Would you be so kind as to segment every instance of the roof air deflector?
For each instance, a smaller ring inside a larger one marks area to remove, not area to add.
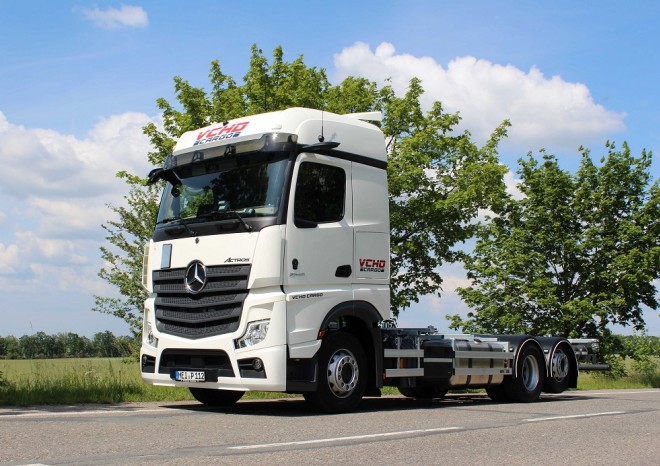
[[[383,120],[382,112],[378,111],[371,112],[365,112],[346,114],[342,116],[354,119],[365,121],[377,121],[379,122]]]

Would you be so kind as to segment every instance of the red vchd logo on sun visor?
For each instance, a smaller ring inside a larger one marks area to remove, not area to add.
[[[197,139],[193,145],[198,145],[231,138],[238,137],[241,133],[248,125],[250,121],[245,121],[243,122],[239,122],[232,125],[226,125],[217,127],[204,131],[198,133]]]

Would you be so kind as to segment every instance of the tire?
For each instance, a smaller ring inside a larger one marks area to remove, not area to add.
[[[242,391],[220,390],[213,389],[195,388],[190,387],[189,390],[196,400],[208,406],[213,406],[217,407],[222,406],[229,406],[234,404],[243,396],[244,392]]]
[[[493,402],[504,402],[508,400],[502,386],[500,385],[491,386],[486,388],[486,392]]]
[[[544,391],[550,393],[561,393],[569,388],[572,371],[575,370],[569,359],[569,354],[564,349],[562,344],[555,351],[551,362],[550,373],[550,377],[545,380]]]
[[[410,398],[425,399],[443,399],[447,393],[446,389],[440,387],[429,385],[421,385],[423,386],[409,387],[398,387],[399,392],[403,395]]]
[[[358,406],[365,392],[368,373],[365,353],[358,340],[352,335],[343,331],[339,331],[327,335],[322,344],[318,355],[319,373],[317,391],[303,394],[306,400],[320,410],[327,413],[339,413],[351,411]]]
[[[538,400],[544,385],[545,375],[545,360],[537,347],[530,344],[523,348],[517,360],[517,377],[506,377],[502,385],[502,390],[509,401],[523,403],[533,402]]]

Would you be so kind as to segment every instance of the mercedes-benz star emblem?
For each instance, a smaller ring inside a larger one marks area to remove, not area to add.
[[[197,294],[203,289],[206,284],[207,280],[206,268],[202,262],[198,261],[194,261],[187,268],[184,280],[186,289],[192,294]]]

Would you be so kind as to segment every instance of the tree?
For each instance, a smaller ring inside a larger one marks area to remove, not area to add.
[[[26,359],[40,359],[53,357],[56,349],[54,344],[55,340],[54,336],[48,335],[42,331],[40,331],[33,335],[25,335],[19,338],[19,342],[21,351],[21,358]]]
[[[92,339],[92,346],[96,357],[116,357],[122,355],[122,348],[114,334],[107,330],[103,332],[97,332]]]
[[[501,138],[506,136],[507,121],[498,127],[484,147],[479,149],[471,140],[469,132],[455,134],[455,127],[459,122],[458,115],[444,113],[440,102],[434,103],[430,111],[425,114],[421,110],[419,99],[423,91],[419,80],[413,79],[404,98],[394,97],[391,87],[382,89],[384,117],[382,129],[388,140],[388,180],[391,236],[391,304],[394,315],[414,302],[422,295],[438,292],[443,284],[437,268],[444,263],[458,260],[459,254],[454,247],[472,237],[476,227],[475,219],[480,209],[488,208],[499,212],[505,193],[503,176],[507,169],[498,162],[497,146]]]
[[[86,337],[70,332],[48,335],[41,331],[31,335],[24,335],[18,339],[14,336],[0,337],[0,359],[33,359],[58,358],[111,357],[128,356],[132,354],[136,342],[133,337],[125,336],[116,337],[112,332],[106,331],[95,334],[93,341]]]
[[[637,331],[644,328],[642,305],[657,309],[656,291],[653,282],[660,277],[660,189],[657,181],[652,184],[649,172],[652,154],[643,150],[639,158],[633,157],[627,143],[618,151],[614,143],[607,142],[607,153],[598,166],[592,162],[589,151],[580,147],[581,163],[575,175],[560,169],[556,157],[543,152],[541,162],[529,154],[527,160],[519,160],[523,199],[508,198],[501,214],[479,228],[474,254],[464,256],[468,276],[474,284],[457,292],[474,310],[464,319],[457,315],[451,317],[451,327],[469,332],[551,334],[574,337],[592,337],[610,339],[609,324],[632,325]]]
[[[123,298],[95,296],[95,311],[110,314],[120,318],[128,323],[134,336],[140,333],[142,307],[148,293],[141,287],[142,275],[143,247],[151,237],[155,224],[158,207],[157,198],[159,193],[157,185],[147,186],[143,178],[123,171],[116,175],[125,180],[129,187],[129,193],[125,196],[126,206],[108,206],[120,219],[110,220],[102,227],[109,233],[106,238],[110,245],[101,247],[101,253],[106,265],[99,271],[99,276],[117,288]]]
[[[159,166],[174,147],[176,139],[186,131],[196,129],[215,121],[222,121],[247,115],[298,106],[343,113],[381,110],[385,116],[381,126],[388,142],[389,163],[388,167],[392,234],[392,310],[396,315],[421,295],[440,291],[442,281],[436,270],[440,264],[457,259],[453,246],[473,235],[475,218],[479,209],[488,208],[498,211],[505,189],[502,181],[505,168],[498,163],[497,144],[506,134],[507,122],[497,129],[484,148],[477,148],[468,132],[456,133],[459,115],[445,113],[440,103],[435,103],[426,114],[419,103],[423,90],[420,80],[413,79],[405,95],[399,98],[389,84],[380,88],[375,83],[363,78],[349,77],[335,87],[329,84],[324,70],[305,66],[302,56],[291,62],[284,62],[282,47],[275,48],[271,64],[257,47],[252,46],[250,65],[241,85],[222,72],[218,60],[211,63],[209,92],[191,85],[180,77],[173,78],[178,110],[163,98],[156,101],[164,116],[162,130],[151,124],[144,128],[154,150],[147,155],[153,166]],[[153,230],[157,208],[157,189],[146,187],[144,178],[120,171],[119,176],[128,183],[127,207],[109,206],[120,218],[104,224],[111,247],[101,248],[107,264],[99,275],[118,288],[123,298],[96,297],[95,310],[115,315],[127,321],[135,333],[140,331],[142,304],[146,293],[140,288],[142,245],[147,242]]]
[[[6,337],[0,337],[0,358],[5,359],[16,359],[20,358],[20,345],[19,340],[15,337],[10,335]]]
[[[58,357],[65,357],[69,358],[74,357],[84,357],[91,354],[91,341],[86,337],[82,337],[75,333],[71,332],[67,332],[65,333],[58,333],[55,338],[58,340],[58,347],[62,349],[61,354],[58,354]]]

